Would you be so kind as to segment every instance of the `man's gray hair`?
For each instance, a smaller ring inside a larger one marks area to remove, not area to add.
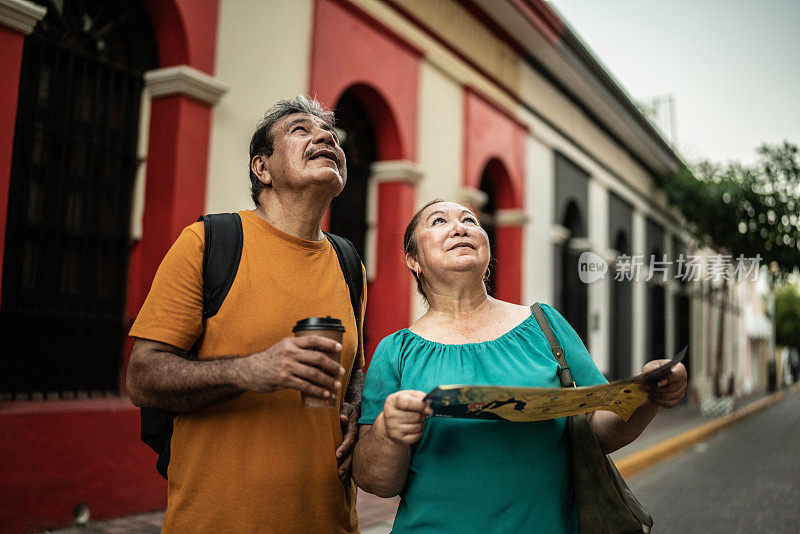
[[[302,113],[311,115],[320,118],[333,127],[335,119],[333,111],[326,108],[317,101],[302,94],[298,95],[291,99],[280,100],[269,109],[259,123],[251,139],[249,152],[250,158],[248,163],[252,163],[253,158],[260,155],[268,157],[272,155],[274,148],[274,135],[273,126],[284,117],[296,113]],[[265,186],[253,172],[249,164],[249,173],[251,184],[251,196],[255,204],[259,206],[258,196]]]

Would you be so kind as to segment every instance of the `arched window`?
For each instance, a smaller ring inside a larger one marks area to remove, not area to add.
[[[574,202],[569,202],[564,212],[561,223],[569,232],[570,237],[561,247],[560,254],[562,274],[560,279],[561,283],[560,293],[561,299],[559,306],[561,312],[578,334],[584,343],[588,346],[588,294],[586,284],[580,280],[579,271],[579,260],[582,250],[578,245],[577,238],[586,236],[586,227],[579,206]]]
[[[653,276],[647,285],[648,325],[648,351],[645,356],[647,360],[659,358],[670,357],[666,353],[665,340],[666,333],[665,298],[665,288],[663,280],[663,275],[659,273],[653,273]],[[648,263],[651,257],[657,261],[661,261],[663,257],[663,253],[660,248],[656,247],[650,251],[650,256],[645,257]]]
[[[624,278],[620,280],[615,280],[614,266],[611,266],[612,272],[610,279],[611,288],[610,295],[610,333],[611,379],[628,378],[632,373],[632,286],[633,282]],[[612,247],[621,255],[631,256],[630,242],[626,232],[621,230],[617,232]]]
[[[645,227],[645,242],[648,255],[644,259],[644,265],[653,268],[646,286],[646,313],[647,321],[645,361],[652,359],[666,357],[666,314],[665,310],[666,298],[665,292],[666,279],[669,275],[666,269],[664,254],[665,241],[664,228],[654,220],[647,217]]]
[[[46,1],[47,15],[24,43],[11,173],[0,314],[0,337],[3,341],[3,357],[0,361],[0,392],[13,398],[20,394],[118,391],[125,329],[125,305],[132,192],[136,170],[139,111],[144,71],[158,67],[157,45],[149,22],[140,5],[135,0],[66,2]]]

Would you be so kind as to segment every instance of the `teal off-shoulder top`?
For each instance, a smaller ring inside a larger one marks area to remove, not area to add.
[[[410,467],[393,528],[393,533],[503,533],[536,532],[551,534],[576,532],[576,517],[570,483],[568,446],[565,440],[565,418],[524,423],[432,417],[427,420],[423,438],[413,446]],[[370,363],[363,392],[360,424],[371,424],[381,411],[386,397],[397,390],[420,390],[428,392],[440,385],[455,384],[545,387],[561,387],[556,371],[558,365],[534,317],[530,316],[515,328],[492,341],[454,345],[429,341],[406,329],[391,334],[380,342]],[[578,386],[606,383],[576,332],[556,310],[546,304],[541,307],[564,351],[574,379]]]

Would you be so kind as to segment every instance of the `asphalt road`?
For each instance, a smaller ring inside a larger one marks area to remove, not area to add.
[[[727,428],[691,449],[632,478],[628,482],[634,493],[654,518],[653,534],[703,534],[800,533],[800,394],[792,394],[781,401]]]

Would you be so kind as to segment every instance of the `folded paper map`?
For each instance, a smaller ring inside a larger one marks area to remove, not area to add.
[[[445,385],[437,387],[427,395],[426,400],[434,411],[433,416],[475,419],[502,420],[522,422],[537,421],[601,410],[615,412],[627,421],[648,394],[640,388],[645,384],[655,384],[667,375],[673,367],[684,358],[688,345],[676,357],[653,370],[630,378],[596,386],[564,388],[539,388],[469,385]]]

